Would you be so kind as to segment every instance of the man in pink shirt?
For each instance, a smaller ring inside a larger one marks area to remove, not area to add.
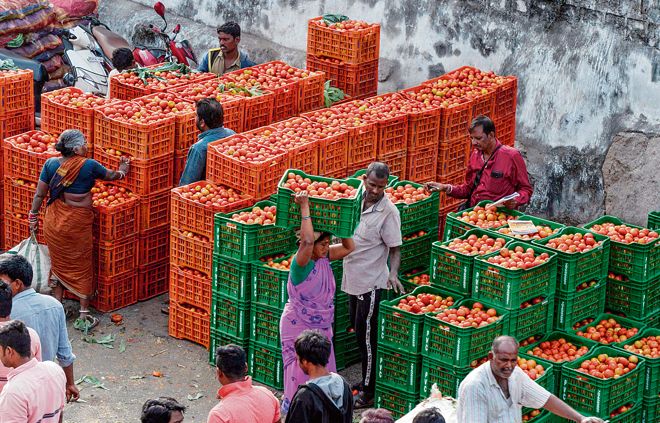
[[[0,395],[0,423],[56,423],[62,421],[62,414],[66,398],[66,379],[63,369],[58,365],[50,361],[40,362],[35,358],[31,358],[31,344],[29,331],[21,321],[14,321],[0,328],[0,361],[5,366],[12,369],[8,375],[8,381]]]
[[[8,284],[0,281],[0,328],[7,325],[12,321],[9,316],[10,316],[12,305],[12,291]],[[37,358],[38,361],[41,361],[41,346],[39,338],[36,332],[32,329],[28,327],[29,335],[30,333],[31,349],[31,357]],[[0,362],[0,391],[1,393],[7,381],[7,377],[10,369],[6,367]]]
[[[218,392],[218,398],[222,401],[209,412],[208,423],[277,423],[281,422],[280,413],[280,406],[278,401],[268,389],[258,386],[253,386],[251,378],[247,375],[246,352],[239,346],[231,344],[217,348],[216,355],[217,377],[222,386]]]

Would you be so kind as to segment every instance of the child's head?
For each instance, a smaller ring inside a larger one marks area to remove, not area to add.
[[[112,57],[112,64],[118,71],[122,71],[134,67],[135,63],[132,51],[128,48],[122,47],[114,50]]]

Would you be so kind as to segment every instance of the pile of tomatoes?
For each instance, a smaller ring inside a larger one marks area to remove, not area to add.
[[[12,144],[17,148],[31,152],[38,153],[46,153],[50,155],[57,155],[60,153],[55,150],[55,145],[58,139],[54,136],[40,131],[32,131],[10,138],[8,138],[4,141]]]
[[[603,235],[607,236],[612,240],[616,242],[627,244],[635,243],[644,244],[652,243],[658,240],[658,232],[643,228],[631,227],[625,224],[618,225],[616,224],[607,222],[607,223],[593,225],[590,230]]]
[[[357,194],[357,189],[343,182],[333,181],[329,183],[324,181],[313,181],[313,180],[291,172],[287,175],[287,179],[282,187],[289,189],[294,192],[307,191],[310,197],[314,197],[332,200],[344,198],[355,198]]]
[[[262,208],[258,206],[254,206],[250,211],[243,211],[239,213],[234,213],[231,218],[232,220],[249,225],[257,224],[258,225],[270,225],[275,223],[276,219],[276,206],[266,206]]]
[[[521,269],[526,270],[544,264],[549,258],[549,254],[545,252],[538,254],[531,248],[524,249],[522,246],[517,246],[512,250],[503,247],[499,252],[499,254],[488,258],[487,261],[492,264],[512,270],[516,270]]]
[[[431,313],[440,310],[444,310],[453,305],[454,301],[453,297],[449,296],[443,298],[442,296],[428,293],[420,293],[415,296],[411,295],[401,299],[399,301],[394,307],[401,310],[415,314]]]

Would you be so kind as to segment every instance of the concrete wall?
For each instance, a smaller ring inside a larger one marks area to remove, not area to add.
[[[529,211],[556,218],[584,222],[603,213],[605,195],[601,168],[607,151],[615,135],[624,131],[660,133],[660,7],[657,0],[408,0],[357,0],[351,1],[299,0],[163,0],[172,12],[213,27],[227,20],[237,20],[245,31],[257,37],[244,36],[245,48],[258,59],[283,58],[296,65],[304,65],[307,19],[325,13],[342,13],[354,18],[381,23],[381,92],[408,87],[462,65],[471,65],[519,77],[517,144],[527,159],[530,173],[535,184],[535,193]],[[195,30],[194,45],[214,45],[214,31]],[[120,12],[101,3],[101,11],[111,17]],[[135,0],[151,7],[151,0]]]

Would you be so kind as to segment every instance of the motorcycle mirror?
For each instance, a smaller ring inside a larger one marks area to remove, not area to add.
[[[178,34],[180,32],[181,28],[180,24],[177,24],[174,29],[174,31],[173,29],[174,34]]]
[[[160,17],[164,19],[165,11],[165,6],[162,2],[158,1],[160,2],[156,2],[153,7],[155,11]]]

